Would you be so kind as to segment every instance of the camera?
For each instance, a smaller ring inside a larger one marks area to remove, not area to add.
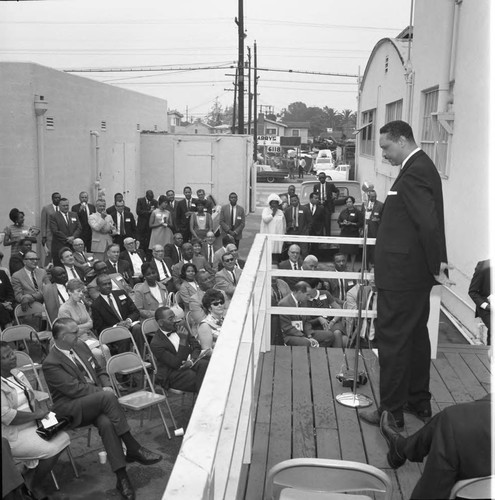
[[[342,383],[343,387],[348,387],[352,388],[354,385],[354,370],[343,370],[342,372],[337,374],[336,378]],[[366,384],[368,380],[365,371],[360,371],[357,375],[357,380],[356,387]]]

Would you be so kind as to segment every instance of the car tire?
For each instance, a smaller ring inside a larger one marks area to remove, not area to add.
[[[275,181],[275,177],[266,177],[266,181],[269,183],[274,183]]]

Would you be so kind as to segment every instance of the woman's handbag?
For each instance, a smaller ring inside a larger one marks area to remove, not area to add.
[[[70,417],[63,417],[59,419],[58,418],[58,422],[52,426],[45,428],[41,423],[36,431],[39,436],[45,440],[49,441],[61,431],[67,427],[68,427],[71,421]]]

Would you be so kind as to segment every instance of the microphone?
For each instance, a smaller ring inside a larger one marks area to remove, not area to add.
[[[374,184],[370,182],[365,180],[362,185],[361,188],[363,192],[368,193],[370,192],[368,191],[373,191],[374,189]]]

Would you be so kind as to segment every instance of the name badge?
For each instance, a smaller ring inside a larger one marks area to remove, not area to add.
[[[386,194],[391,195],[397,195],[397,191],[390,191]]]
[[[299,215],[300,214],[303,214],[304,213],[303,210],[298,210]]]
[[[125,295],[122,295],[118,296],[119,300],[126,300],[126,296]]]
[[[125,222],[131,222],[131,220],[129,219],[125,219]]]
[[[191,207],[196,207],[196,204],[192,203],[191,202]]]
[[[291,325],[297,329],[301,331],[303,330],[303,322],[300,320],[293,320],[295,321],[291,321]]]
[[[349,287],[354,285],[354,282],[352,281],[348,281],[348,283]]]
[[[76,218],[72,217],[71,216],[71,220],[74,222],[76,222]]]
[[[237,219],[240,220],[243,218],[241,216],[237,216]]]

